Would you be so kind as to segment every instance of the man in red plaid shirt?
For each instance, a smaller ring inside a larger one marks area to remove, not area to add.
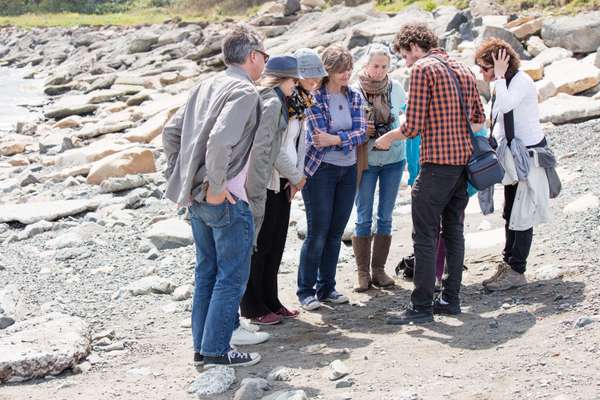
[[[464,211],[468,202],[466,165],[471,157],[472,145],[456,86],[448,67],[454,71],[458,78],[470,121],[474,131],[478,131],[485,120],[485,113],[477,90],[475,77],[467,66],[450,58],[444,50],[437,47],[437,37],[425,24],[414,23],[403,26],[394,41],[394,48],[405,60],[408,67],[412,66],[409,97],[405,123],[378,139],[376,146],[382,149],[388,148],[393,141],[421,136],[420,157],[421,169],[412,190],[413,241],[415,258],[414,287],[411,297],[411,306],[397,317],[389,318],[385,323],[394,324],[423,323],[433,321],[433,313],[455,315],[461,313],[459,296],[464,260],[464,236],[463,229]],[[446,257],[448,276],[444,283],[442,294],[434,301],[436,244],[440,222],[447,250]]]

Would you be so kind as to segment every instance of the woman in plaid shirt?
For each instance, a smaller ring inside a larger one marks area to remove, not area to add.
[[[302,248],[298,276],[298,286],[297,295],[304,310],[314,310],[320,307],[322,301],[339,304],[348,302],[348,298],[337,291],[335,277],[342,236],[351,213],[356,191],[356,147],[367,140],[366,133],[367,126],[360,94],[348,86],[353,66],[352,55],[345,48],[338,46],[331,46],[322,54],[322,61],[329,75],[323,81],[320,88],[314,93],[315,103],[306,110],[307,118],[305,173],[308,178],[302,192],[307,218],[307,235]]]

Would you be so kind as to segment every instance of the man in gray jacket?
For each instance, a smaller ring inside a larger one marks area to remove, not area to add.
[[[236,352],[230,346],[233,330],[239,330],[238,308],[248,280],[254,231],[253,220],[245,187],[249,156],[259,122],[262,104],[254,83],[261,75],[268,57],[264,49],[262,36],[250,27],[238,24],[223,40],[222,51],[227,70],[214,78],[203,82],[193,90],[187,102],[175,115],[163,130],[163,142],[168,164],[166,198],[189,208],[196,249],[195,290],[192,309],[192,328],[195,362],[210,365],[248,366],[260,362],[260,354]],[[247,340],[248,344],[266,340],[267,334],[262,338]],[[246,332],[257,337],[258,333]]]

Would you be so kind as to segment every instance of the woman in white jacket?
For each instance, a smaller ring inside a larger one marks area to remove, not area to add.
[[[494,83],[494,93],[492,101],[491,128],[493,136],[498,143],[499,149],[511,159],[503,163],[507,171],[504,182],[504,206],[505,232],[506,240],[503,252],[503,261],[498,265],[496,273],[490,278],[482,282],[488,290],[497,291],[523,286],[527,283],[525,275],[527,260],[532,245],[533,226],[549,221],[549,195],[548,182],[544,168],[540,167],[535,156],[536,150],[548,146],[539,119],[537,91],[533,81],[527,74],[519,70],[520,61],[518,56],[508,43],[500,39],[492,38],[485,41],[476,52],[475,59],[486,81]]]

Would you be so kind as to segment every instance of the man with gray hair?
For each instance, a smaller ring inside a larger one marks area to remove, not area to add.
[[[253,220],[245,187],[249,165],[248,160],[261,113],[262,103],[253,82],[260,78],[269,55],[264,50],[262,36],[246,25],[238,25],[223,39],[222,52],[228,70],[211,79],[204,81],[192,91],[187,102],[166,125],[163,132],[163,142],[168,164],[166,174],[168,179],[165,196],[178,204],[189,208],[196,251],[195,288],[192,309],[192,329],[195,363],[209,365],[247,366],[259,363],[261,356],[256,353],[244,353],[233,350],[230,344],[257,344],[268,339],[268,334],[240,328],[238,309],[249,275],[254,232]],[[238,334],[232,338],[234,331]]]

